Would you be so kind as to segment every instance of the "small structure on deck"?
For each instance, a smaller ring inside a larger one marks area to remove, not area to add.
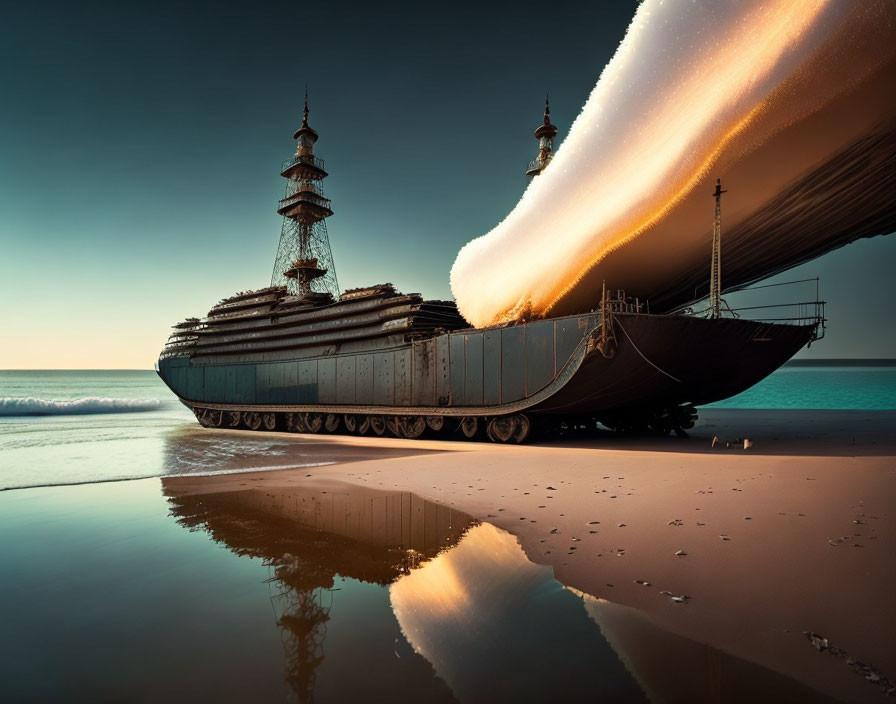
[[[550,111],[548,98],[546,97],[544,116],[544,122],[535,130],[534,135],[539,142],[539,150],[537,158],[529,163],[526,175],[532,177],[540,174],[551,160],[553,155],[553,140],[556,136],[558,132],[558,128],[550,122]]]

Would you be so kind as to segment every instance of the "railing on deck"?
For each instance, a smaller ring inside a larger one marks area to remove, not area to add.
[[[814,340],[823,339],[825,330],[825,301],[820,300],[819,284],[820,280],[816,278],[761,285],[730,292],[732,294],[745,293],[762,289],[815,282],[816,288],[814,300],[783,303],[731,307],[723,298],[722,302],[722,317],[731,317],[762,322],[797,325],[816,325]],[[681,312],[698,317],[709,317],[711,311],[709,305],[695,309],[692,305]]]
[[[301,203],[305,203],[329,210],[331,209],[331,200],[322,196],[313,190],[301,190],[287,196],[279,201],[278,209],[294,205]]]
[[[281,173],[299,163],[305,164],[316,168],[322,171],[325,171],[324,160],[311,155],[301,155],[297,154],[282,162]]]

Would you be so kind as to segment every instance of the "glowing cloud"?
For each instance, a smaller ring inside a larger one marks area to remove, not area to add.
[[[700,237],[681,236],[662,227],[699,185],[708,199],[708,171],[713,170],[712,179],[851,88],[873,68],[866,49],[850,49],[869,33],[872,45],[886,42],[886,25],[892,25],[892,14],[883,2],[856,3],[851,0],[744,0],[737,2],[647,0],[641,4],[623,40],[546,171],[532,182],[513,211],[494,230],[464,246],[451,270],[451,286],[461,312],[473,325],[484,326],[531,316],[570,312],[557,302],[574,297],[577,306],[594,307],[599,296],[596,278],[582,279],[609,254],[649,232],[656,240],[652,258],[661,258],[674,249],[701,249],[708,270],[709,253]],[[752,194],[739,204],[738,222],[765,205],[772,194],[742,182],[739,192]],[[773,181],[781,187],[807,171],[806,159],[776,165]],[[669,278],[680,278],[689,270],[683,266],[663,272],[640,293],[655,294]],[[857,136],[844,130],[843,140],[828,144],[808,162],[818,164]],[[691,227],[701,235],[711,222],[711,205],[707,199],[704,219]],[[892,99],[876,110],[875,117],[892,113]],[[892,48],[874,54],[879,64],[891,59]],[[805,258],[799,244],[787,256]],[[611,285],[630,288],[619,276]],[[828,70],[832,62],[850,71]]]

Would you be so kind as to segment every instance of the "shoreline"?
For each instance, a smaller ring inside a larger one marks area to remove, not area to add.
[[[373,449],[411,446],[436,452],[384,459],[375,458],[303,471],[285,470],[200,478],[184,476],[164,480],[180,494],[346,483],[376,489],[409,491],[513,533],[531,561],[552,567],[558,581],[595,598],[638,610],[659,628],[792,677],[825,694],[856,703],[879,695],[878,689],[828,653],[816,652],[802,631],[821,634],[853,658],[874,667],[892,680],[896,671],[896,654],[891,639],[896,619],[890,607],[896,588],[896,464],[892,432],[894,412],[823,412],[809,428],[788,414],[714,409],[684,444],[672,437],[646,441],[647,448],[625,449],[641,439],[624,439],[605,447],[595,438],[520,446],[343,437],[336,442]],[[751,450],[711,450],[706,438],[737,426],[749,427],[757,442]],[[689,596],[687,603],[675,603],[661,592]],[[657,442],[675,451],[657,451]],[[787,414],[791,423],[778,427]]]

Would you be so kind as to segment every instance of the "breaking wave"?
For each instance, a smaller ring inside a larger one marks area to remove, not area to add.
[[[713,207],[711,195],[717,176],[729,191],[723,201],[723,286],[728,290],[802,262],[861,237],[888,234],[896,230],[896,210],[888,193],[894,166],[896,121],[894,4],[885,0],[761,0],[673,2],[643,0],[625,36],[545,172],[534,179],[505,221],[460,250],[451,272],[451,287],[462,315],[476,327],[533,317],[566,314],[594,308],[603,282],[669,309],[707,294]]]
[[[50,400],[35,398],[7,398],[0,398],[0,416],[71,415],[144,412],[159,410],[162,404],[159,399],[132,399],[89,397],[70,400]]]

